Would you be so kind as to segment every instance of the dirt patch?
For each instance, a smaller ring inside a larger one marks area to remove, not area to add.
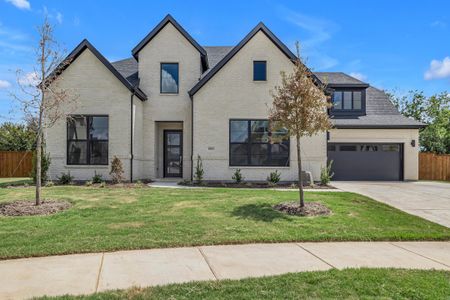
[[[71,207],[71,205],[69,202],[65,201],[43,200],[39,206],[36,206],[34,201],[15,201],[13,202],[0,204],[0,215],[7,216],[23,216],[46,215],[50,215],[67,209]]]
[[[304,207],[300,207],[299,202],[289,202],[285,203],[278,204],[273,206],[274,209],[285,213],[290,215],[307,216],[326,216],[331,214],[331,210],[324,205],[318,202],[306,202]]]

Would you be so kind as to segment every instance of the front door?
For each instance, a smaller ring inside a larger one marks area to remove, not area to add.
[[[182,177],[182,155],[183,151],[182,146],[182,130],[164,130],[164,177]]]

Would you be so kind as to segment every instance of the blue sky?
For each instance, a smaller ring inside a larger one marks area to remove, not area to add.
[[[297,39],[302,44],[303,56],[307,58],[307,63],[314,71],[341,71],[353,74],[376,87],[403,93],[413,89],[424,90],[427,95],[450,89],[450,1],[409,1],[407,6],[403,1],[272,1],[265,0],[253,1],[202,1],[72,1],[0,0],[0,121],[21,119],[9,94],[15,87],[15,70],[19,68],[27,72],[32,71],[34,61],[33,50],[37,37],[35,28],[41,21],[46,12],[56,27],[55,32],[56,39],[70,52],[83,38],[87,38],[104,55],[111,61],[129,57],[132,49],[168,12],[202,45],[235,45],[261,20],[292,50]]]

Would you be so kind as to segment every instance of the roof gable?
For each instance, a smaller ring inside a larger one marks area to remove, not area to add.
[[[47,77],[46,84],[50,83],[60,74],[88,48],[100,62],[121,82],[131,91],[129,92],[135,93],[138,98],[142,100],[147,100],[147,96],[137,87],[134,86],[122,76],[104,56],[86,39],[84,39],[64,60],[57,68]]]
[[[169,14],[144,38],[138,45],[133,48],[132,53],[133,57],[138,61],[138,54],[157,34],[169,23],[171,23],[192,45],[195,48],[199,51],[201,55],[203,68],[207,70],[208,64],[207,57],[207,53],[205,49],[199,45],[187,31]]]
[[[204,85],[225,65],[260,31],[263,32],[290,60],[295,61],[296,57],[289,49],[286,45],[279,40],[264,24],[265,23],[260,22],[257,26],[250,31],[232,50],[228,52],[226,56],[213,67],[189,92],[189,94],[191,97]]]

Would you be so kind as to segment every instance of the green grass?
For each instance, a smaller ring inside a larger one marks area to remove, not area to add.
[[[27,184],[32,184],[33,182],[31,178],[25,177],[20,177],[16,178],[12,177],[13,178],[0,178],[0,188],[6,187],[9,186],[15,186]]]
[[[442,299],[450,299],[450,272],[440,271],[409,270],[395,269],[347,269],[341,271],[335,270],[316,272],[294,273],[284,275],[240,280],[230,280],[214,282],[198,282],[146,288],[135,288],[124,290],[113,291],[78,297],[68,296],[41,299],[90,299],[94,300],[113,299],[362,299],[431,299],[435,300]]]
[[[350,193],[314,192],[306,193],[307,201],[319,201],[328,206],[333,212],[332,216],[307,218],[284,215],[270,208],[273,204],[297,199],[299,193],[261,190],[225,189],[175,189],[153,188],[106,188],[75,186],[56,186],[43,189],[43,197],[49,199],[64,199],[73,203],[73,207],[67,211],[49,216],[15,217],[0,217],[0,259],[73,253],[107,251],[130,249],[173,247],[195,245],[245,243],[260,242],[374,240],[450,240],[450,229],[405,213],[361,195]],[[22,188],[0,189],[0,203],[16,200],[32,200],[34,195],[33,187]]]

